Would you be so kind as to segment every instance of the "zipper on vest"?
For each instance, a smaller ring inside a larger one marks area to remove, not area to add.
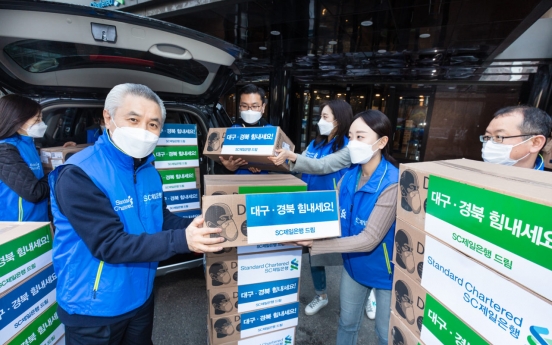
[[[23,200],[22,197],[19,197],[18,204],[18,221],[21,222],[23,221],[24,214],[24,210],[22,200]]]
[[[136,174],[136,170],[135,170],[133,176],[133,180],[135,185],[137,183]]]
[[[384,253],[385,258],[388,271],[391,280],[392,274],[392,272],[389,257],[387,248],[386,243],[383,243],[383,247]]]
[[[97,272],[93,290],[93,298],[96,299],[96,293],[98,289],[101,275],[103,267],[104,261],[100,261],[100,263]]]

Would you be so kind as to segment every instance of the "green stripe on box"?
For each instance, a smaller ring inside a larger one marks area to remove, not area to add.
[[[241,186],[237,189],[239,194],[251,194],[272,193],[300,192],[307,191],[307,185],[301,185],[299,186]]]
[[[552,240],[552,207],[528,201],[496,192],[435,176],[430,175],[430,180],[427,201],[427,213],[452,225],[548,269],[552,269],[552,260],[549,259],[552,254],[552,249],[544,245],[538,245],[532,242],[530,238],[521,235],[527,226],[532,230],[536,226],[542,228],[540,240],[534,242],[545,242],[545,232],[550,231],[547,236]],[[504,224],[508,224],[511,229],[516,222],[521,225],[519,238],[506,228],[499,230],[491,226],[491,212],[497,212],[500,219],[504,214]],[[470,204],[479,208],[483,208],[483,216],[481,223],[474,212],[470,212],[469,216],[462,215],[461,210],[466,214],[465,208],[460,206]],[[451,203],[444,203],[443,199]],[[547,244],[552,247],[551,243]]]
[[[430,295],[426,293],[426,300],[423,321],[423,325],[428,330],[443,344],[455,344],[488,345],[486,341],[468,326],[460,319]],[[466,342],[462,342],[464,338]]]
[[[0,277],[27,263],[52,249],[52,241],[49,224],[44,226],[25,235],[8,242],[0,245]]]
[[[159,172],[162,178],[162,184],[171,184],[191,182],[195,182],[197,178],[196,176],[196,172],[194,168],[189,168],[185,169],[165,170],[160,170]]]
[[[166,161],[189,160],[198,160],[198,146],[157,146],[154,151],[155,160],[160,161]]]
[[[40,344],[46,340],[50,335],[54,331],[62,324],[58,317],[57,312],[57,303],[54,303],[40,315],[10,341],[6,344],[15,345],[24,344],[27,340],[34,339],[32,343]]]

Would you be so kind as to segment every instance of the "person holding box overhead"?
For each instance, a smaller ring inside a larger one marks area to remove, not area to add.
[[[261,88],[253,84],[247,84],[239,90],[240,98],[239,108],[240,112],[240,117],[232,127],[264,127],[271,126],[266,120],[262,118],[266,105],[265,91]],[[239,158],[234,160],[231,155],[228,159],[224,159],[224,157],[219,157],[222,163],[226,169],[237,174],[263,173],[266,174],[267,172],[253,167],[246,169],[241,167],[248,164],[245,160]]]
[[[376,331],[380,345],[388,345],[388,330],[390,318],[390,308],[393,277],[393,265],[390,259],[393,248],[399,174],[397,164],[390,154],[392,126],[386,115],[376,110],[368,110],[358,114],[350,127],[348,147],[352,164],[359,164],[347,171],[338,184],[342,238],[298,242],[297,244],[310,247],[311,255],[315,256],[320,254],[337,252],[342,253],[344,269],[341,277],[340,294],[341,307],[337,338],[337,345],[352,345],[356,344],[365,304],[371,289],[375,288],[378,307],[376,315]]]
[[[48,126],[42,121],[42,113],[41,106],[33,100],[16,94],[11,94],[0,98],[0,201],[2,205],[0,212],[0,221],[48,221],[48,201],[49,189],[47,177],[44,173],[41,162],[34,143],[34,138],[42,138]]]
[[[219,234],[221,229],[200,229],[204,220],[200,217],[193,220],[176,216],[167,209],[164,200],[161,178],[152,164],[154,158],[152,153],[157,143],[166,115],[163,101],[145,85],[122,84],[114,87],[106,97],[103,115],[107,128],[94,145],[77,153],[50,174],[52,212],[56,229],[53,248],[53,265],[58,279],[57,290],[58,314],[65,327],[67,344],[151,344],[154,303],[152,292],[157,263],[179,253],[221,251],[222,247],[210,246],[224,241],[222,237],[210,238],[210,234]]]

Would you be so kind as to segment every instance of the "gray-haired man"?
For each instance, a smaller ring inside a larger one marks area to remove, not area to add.
[[[164,202],[160,176],[151,164],[153,160],[152,152],[157,143],[165,118],[165,108],[160,98],[146,86],[134,84],[122,84],[114,87],[107,96],[103,114],[107,130],[94,145],[76,154],[50,174],[52,212],[56,229],[53,254],[54,267],[58,280],[57,291],[58,315],[66,327],[66,344],[152,344],[153,304],[152,287],[158,262],[179,253],[217,251],[223,248],[205,246],[222,242],[222,238],[203,237],[210,233],[218,233],[221,229],[199,229],[204,220],[197,218],[192,221],[175,216],[168,211]]]

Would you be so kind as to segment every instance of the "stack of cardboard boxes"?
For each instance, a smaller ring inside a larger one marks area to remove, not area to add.
[[[17,345],[24,344],[64,344],[64,328],[57,315],[56,290],[57,279],[52,264],[52,235],[49,223],[39,222],[14,223],[9,222],[0,222],[0,343]]]
[[[548,344],[552,342],[549,332],[552,328],[552,261],[548,259],[552,253],[552,182],[547,173],[515,167],[500,166],[468,160],[452,160],[401,165],[394,256],[395,270],[389,343],[415,344],[421,342],[428,344]]]
[[[253,195],[269,198],[306,193],[306,183],[290,175],[271,174],[267,175],[219,175],[205,176],[204,216],[208,227],[222,227],[225,239],[223,252],[206,254],[206,278],[209,307],[208,318],[208,332],[210,345],[253,344],[294,344],[299,312],[299,286],[301,267],[302,251],[299,247],[272,243],[249,245],[248,239],[249,235],[247,207],[256,214],[257,207],[244,199]],[[263,209],[263,213],[269,213],[277,209]]]
[[[197,130],[196,125],[188,124],[164,124],[158,144],[154,151],[156,169],[158,169],[162,179],[165,201],[169,210],[179,216],[186,218],[195,218],[201,214],[200,197],[200,181],[198,144],[197,137]]]
[[[74,154],[93,144],[81,144],[74,146],[64,147],[60,146],[58,147],[40,148],[40,158],[42,163],[43,169],[45,174],[51,172],[57,167],[61,165]]]

